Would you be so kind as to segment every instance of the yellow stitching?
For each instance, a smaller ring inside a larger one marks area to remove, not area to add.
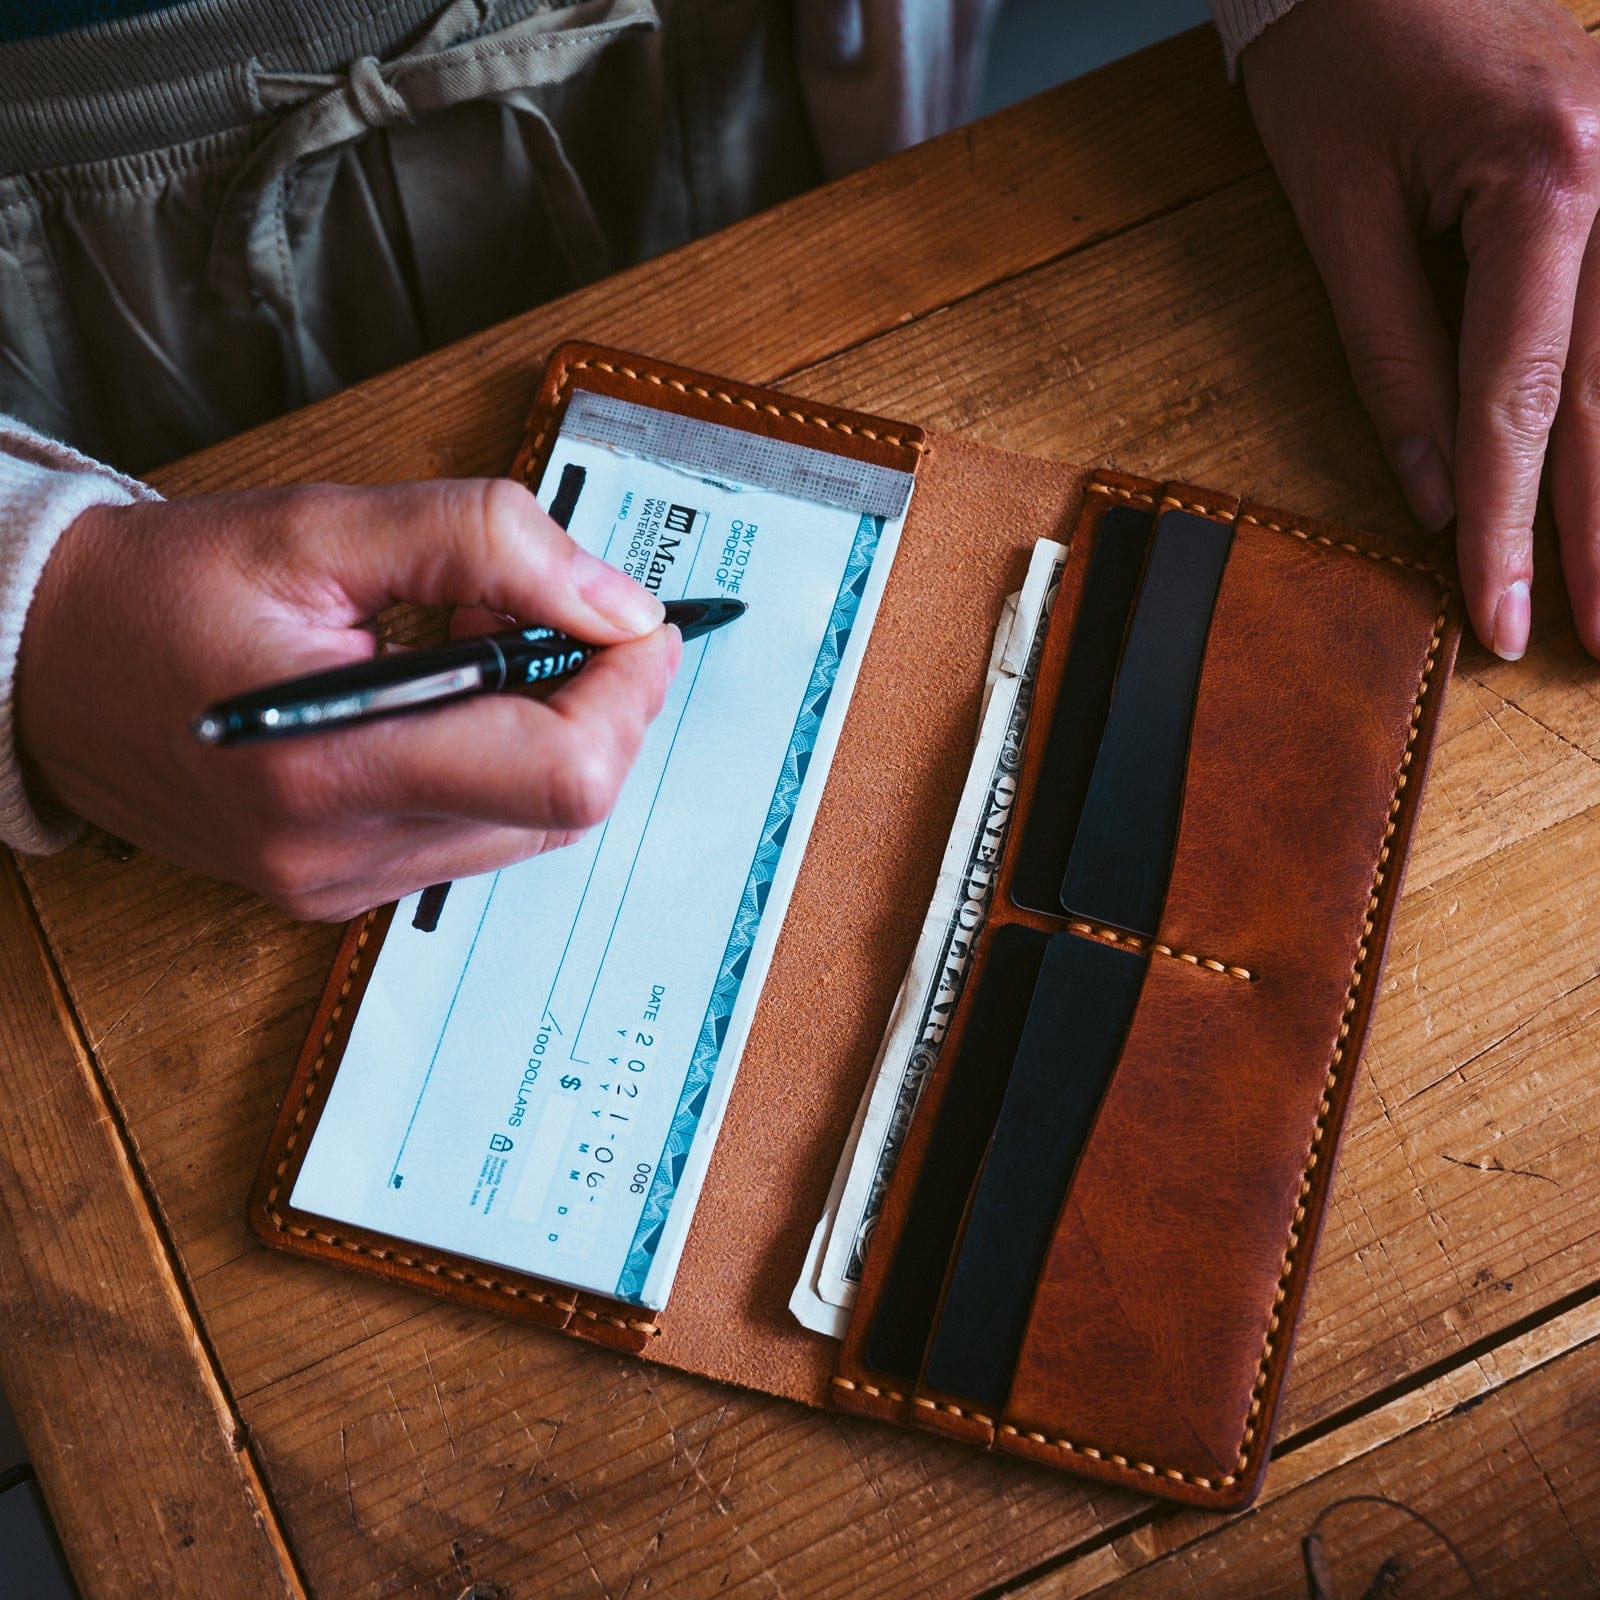
[[[1338,540],[1260,519],[1250,514],[1240,514],[1237,521],[1284,534],[1306,542],[1363,556],[1370,560],[1392,564],[1420,572],[1434,579],[1445,590],[1447,597],[1453,588],[1450,581],[1437,569],[1427,563],[1403,556],[1374,549],[1348,541]],[[1410,754],[1408,750],[1406,760],[1408,765]]]
[[[1158,954],[1243,981],[1255,982],[1259,975],[1244,966],[1226,964],[1214,958],[1176,949],[1166,944],[1137,935],[1128,934],[1104,925],[1076,919],[1067,923],[1068,930],[1125,946],[1138,951]]]
[[[1318,1147],[1326,1135],[1333,1094],[1338,1089],[1353,1014],[1371,951],[1379,898],[1388,873],[1389,845],[1398,824],[1423,712],[1437,662],[1450,602],[1450,587],[1433,572],[1445,591],[1415,695],[1406,746],[1399,764],[1383,844],[1365,914],[1361,945],[1358,951],[1304,1171],[1267,1326],[1259,1369],[1251,1392],[1249,1412],[1234,1470],[1219,1480],[1105,1454],[1099,1450],[1002,1423],[997,1432],[1076,1455],[1117,1464],[1209,1490],[1226,1489],[1237,1483],[1250,1464],[1251,1452],[1258,1438],[1257,1421],[1264,1407],[1263,1392],[1282,1319],[1279,1314],[1297,1265],[1297,1253],[1305,1236],[1301,1229],[1314,1171],[1321,1156]]]
[[[673,389],[678,392],[812,425],[910,450],[925,457],[933,452],[925,442],[890,434],[881,434],[873,429],[744,397],[734,397],[725,392],[612,363],[598,358],[587,358],[561,369],[557,379],[556,396],[558,402],[564,389],[569,372],[593,368],[633,380]],[[548,430],[548,422],[535,441],[530,454],[536,458]]]
[[[1098,481],[1091,481],[1087,486],[1087,492],[1096,492],[1120,498],[1138,504],[1153,508],[1156,501],[1151,494],[1102,483]]]
[[[832,1384],[844,1389],[861,1392],[875,1398],[884,1398],[903,1404],[906,1400],[906,1395],[896,1390],[881,1388],[865,1382],[858,1383],[835,1374],[831,1380]]]
[[[1161,498],[1160,505],[1193,513],[1213,519],[1226,518],[1226,514],[1221,508],[1205,505],[1198,502],[1185,502],[1169,494]]]
[[[914,1396],[912,1402],[915,1406],[931,1410],[948,1412],[960,1418],[976,1421],[991,1428],[995,1426],[994,1419],[986,1414],[968,1410],[958,1405],[921,1396]]]
[[[486,1288],[513,1298],[559,1306],[568,1311],[573,1309],[571,1303],[547,1292],[524,1289],[448,1267],[441,1263],[405,1255],[391,1249],[375,1247],[337,1235],[287,1223],[274,1211],[272,1217],[277,1230],[299,1238],[318,1241],[328,1245],[368,1255],[378,1260],[424,1271],[431,1275]]]
[[[1248,513],[1241,513],[1233,521],[1281,533],[1308,543],[1359,555],[1371,560],[1392,564],[1420,572],[1434,579],[1448,594],[1452,588],[1450,580],[1436,568],[1428,563],[1398,554],[1382,551],[1350,541],[1333,539],[1325,535],[1312,534],[1302,529],[1265,520]],[[1096,492],[1152,507],[1158,504],[1152,495],[1094,481],[1087,485],[1088,492]],[[1214,517],[1222,515],[1218,508],[1185,502],[1166,494],[1159,504]]]
[[[661,1331],[658,1325],[652,1322],[643,1322],[632,1319],[624,1319],[601,1313],[582,1307],[574,1307],[574,1315],[621,1328],[641,1332],[653,1337],[658,1337]]]

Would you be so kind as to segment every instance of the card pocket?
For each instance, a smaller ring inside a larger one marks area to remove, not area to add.
[[[1124,1052],[1050,1242],[996,1442],[1000,1448],[1048,1458],[1087,1451],[1237,1501],[1259,1480],[1363,1029],[1370,1008],[1413,809],[1403,806],[1421,724],[1437,700],[1449,590],[1423,565],[1353,548],[1246,507],[1218,602],[1191,733],[1186,794],[1158,946],[1192,959],[1154,961]]]
[[[921,1267],[923,1358],[916,1387],[905,1387],[915,1337],[908,1335],[885,1382],[853,1322],[835,1392],[838,1403],[1196,1504],[1239,1505],[1258,1487],[1337,1140],[1415,812],[1413,755],[1436,718],[1450,651],[1451,589],[1426,563],[1177,486],[1159,495],[1123,484],[1102,494],[1162,511],[1169,531],[1205,519],[1181,553],[1214,574],[1201,635],[1138,665],[1139,609],[1128,629],[1086,611],[1103,545],[1075,550],[1052,626],[1039,673],[1037,749],[1027,750],[1012,861],[1003,863],[981,955],[987,987],[1001,983],[993,952],[1026,944],[1038,965],[1026,1021],[985,1044],[1013,1060],[978,1175],[940,1198],[953,1243],[931,1323],[925,1310],[933,1268]],[[1097,628],[1120,652],[1090,778],[1077,751],[1080,816],[1068,846],[1036,841],[1082,630]],[[1147,712],[1118,726],[1118,700],[1137,703],[1140,674],[1155,693],[1157,729],[1140,749]],[[964,1003],[951,1032],[962,1058],[981,1007]],[[1118,741],[1149,782],[1122,782],[1107,751]],[[1061,1067],[1088,1056],[1101,1063],[1093,1091]],[[1040,904],[1050,871],[1063,892],[1052,917]],[[1104,509],[1079,526],[1089,537],[1112,522]],[[1052,671],[1064,698],[1050,705]]]

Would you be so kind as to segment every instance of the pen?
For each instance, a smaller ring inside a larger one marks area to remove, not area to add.
[[[575,674],[600,646],[543,626],[480,635],[441,647],[397,653],[276,683],[216,703],[195,716],[192,730],[202,743],[224,745],[308,733],[439,705],[467,697],[563,681]],[[678,627],[685,641],[713,631],[745,613],[745,602],[718,597],[667,602],[664,621]]]

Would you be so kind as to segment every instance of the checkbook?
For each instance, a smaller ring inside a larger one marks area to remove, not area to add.
[[[736,625],[686,645],[684,661],[609,819],[578,842],[510,868],[414,896],[398,907],[374,964],[337,1076],[289,1197],[292,1207],[644,1307],[664,1307],[897,542],[911,478],[888,466],[849,472],[807,447],[750,453],[747,435],[717,424],[666,424],[649,408],[583,391],[568,408],[537,490],[547,509],[557,497],[573,540],[666,600],[722,593],[749,606]]]
[[[1030,457],[591,344],[565,344],[550,358],[512,471],[589,548],[666,598],[723,593],[748,602],[742,620],[694,642],[609,821],[567,847],[500,873],[438,886],[353,922],[307,1029],[249,1206],[268,1245],[643,1359],[1195,1506],[1236,1508],[1258,1492],[1382,962],[1462,620],[1449,557],[1205,488]]]

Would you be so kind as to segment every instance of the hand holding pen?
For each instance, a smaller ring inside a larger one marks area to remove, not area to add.
[[[493,869],[563,843],[607,815],[677,667],[681,644],[656,597],[579,549],[522,488],[506,480],[449,480],[370,489],[325,486],[99,508],[84,512],[62,538],[43,574],[22,642],[15,692],[16,734],[36,806],[81,817],[128,841],[202,872],[248,885],[297,917],[337,920],[440,880]],[[479,694],[426,716],[400,717],[302,739],[271,739],[221,753],[194,738],[193,714],[225,692],[373,660],[370,619],[397,602],[493,608],[607,647],[546,697]]]
[[[469,697],[557,685],[576,675],[604,647],[542,625],[478,635],[438,648],[402,652],[276,683],[217,703],[195,717],[194,732],[204,744],[223,745],[326,731],[384,717],[431,709]],[[664,624],[675,627],[685,643],[740,617],[747,608],[742,601],[714,597],[666,602]]]

